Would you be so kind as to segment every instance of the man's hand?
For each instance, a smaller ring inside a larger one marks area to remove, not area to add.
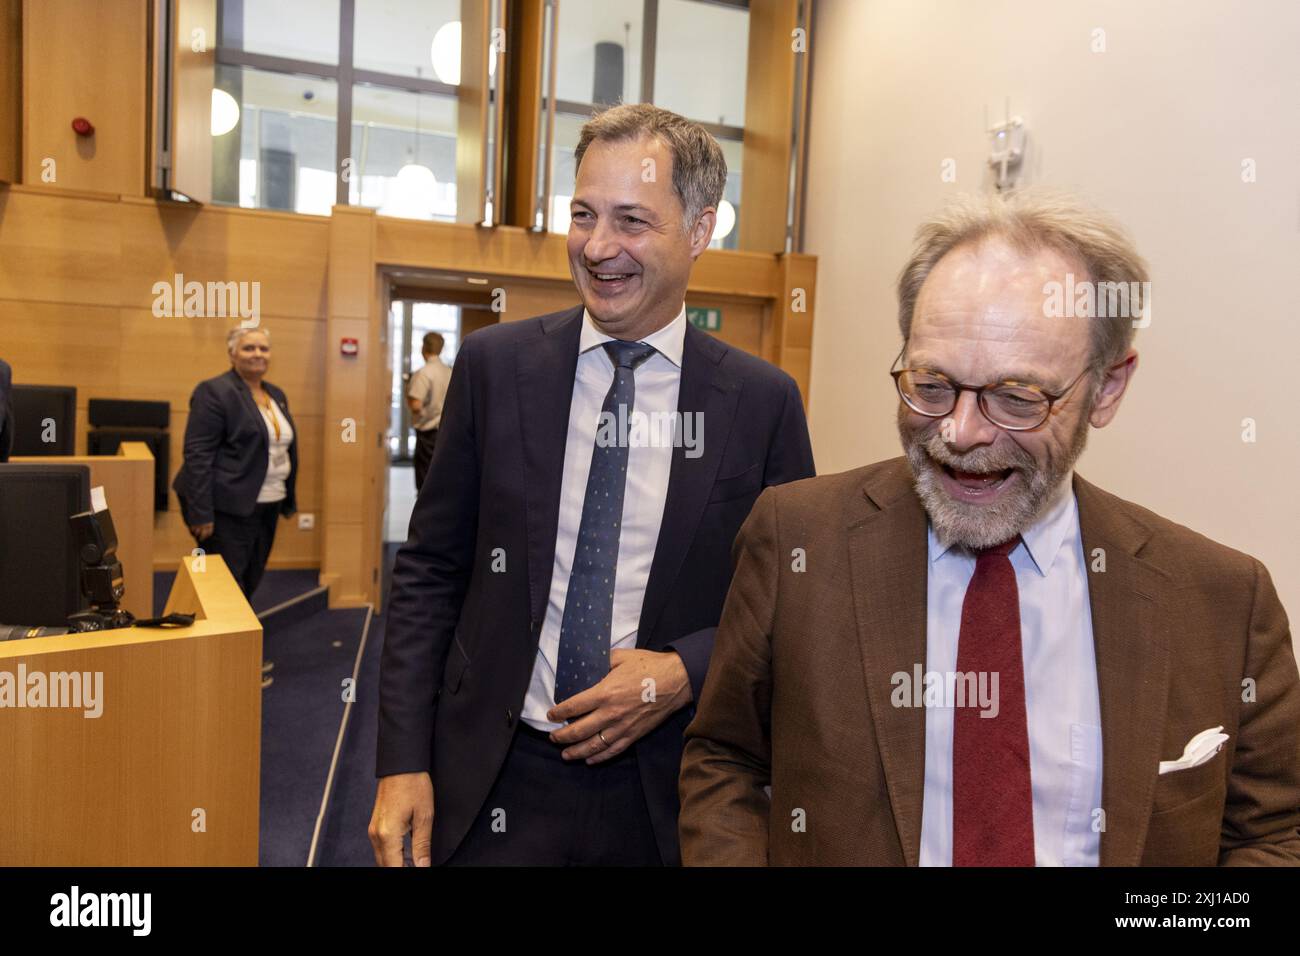
[[[403,843],[405,834],[411,832],[411,854],[415,867],[430,867],[431,832],[434,814],[434,794],[430,775],[426,771],[391,775],[380,778],[368,832],[378,866],[403,867]]]
[[[201,542],[212,536],[215,529],[214,521],[200,524],[190,526],[190,530],[196,541]]]
[[[693,699],[686,668],[675,651],[659,651],[615,649],[611,653],[610,673],[594,686],[559,703],[548,712],[548,719],[557,722],[582,717],[551,734],[552,741],[567,746],[561,755],[567,760],[586,758],[586,764],[597,764],[618,755]]]

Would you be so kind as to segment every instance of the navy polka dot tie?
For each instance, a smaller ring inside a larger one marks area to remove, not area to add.
[[[612,341],[603,344],[614,366],[614,378],[602,407],[602,422],[613,420],[615,441],[606,441],[612,430],[598,426],[561,626],[555,685],[555,702],[560,702],[596,684],[608,673],[612,623],[612,610],[629,448],[617,424],[630,420],[635,396],[634,370],[656,352],[652,346],[634,342]]]

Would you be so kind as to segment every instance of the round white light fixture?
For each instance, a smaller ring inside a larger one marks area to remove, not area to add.
[[[411,161],[398,170],[391,188],[379,212],[386,214],[408,218],[430,218],[435,200],[436,178],[429,167]]]
[[[441,82],[451,85],[458,85],[460,81],[461,35],[461,23],[457,21],[450,21],[437,30],[431,45],[431,58],[435,73]]]
[[[736,219],[735,206],[723,198],[717,209],[717,220],[713,236],[713,240],[721,240],[728,236],[735,227]]]
[[[459,85],[461,76],[461,56],[462,30],[460,21],[450,21],[437,30],[431,44],[430,54],[435,74],[441,82],[450,85]],[[489,59],[489,76],[494,76],[497,60],[496,51],[492,50]]]
[[[225,90],[213,88],[211,99],[211,116],[210,127],[212,136],[219,136],[228,133],[239,123],[240,111],[239,105],[233,97]]]

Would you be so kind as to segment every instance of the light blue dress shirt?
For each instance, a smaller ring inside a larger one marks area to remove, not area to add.
[[[1022,542],[1009,554],[1018,586],[1031,772],[1035,857],[1037,866],[1097,866],[1099,860],[1102,776],[1101,718],[1085,556],[1071,481],[1068,477],[1039,520],[1022,534]],[[926,672],[944,676],[956,671],[961,612],[965,593],[975,568],[975,556],[960,546],[945,547],[930,528],[928,546]],[[951,866],[953,842],[952,764],[953,710],[946,706],[926,707],[925,771],[920,866]]]
[[[602,345],[613,338],[599,330],[584,310],[566,442],[552,575],[547,608],[521,719],[534,728],[548,733],[565,725],[547,720],[546,714],[554,704],[555,671],[563,615],[601,410],[614,378],[614,367]],[[643,600],[663,518],[674,445],[664,436],[648,445],[630,444],[611,622],[611,649],[635,649]],[[634,410],[652,415],[677,412],[686,325],[685,304],[671,323],[640,340],[657,351],[636,369]]]

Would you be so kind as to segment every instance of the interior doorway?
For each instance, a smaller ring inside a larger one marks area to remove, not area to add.
[[[491,311],[491,291],[473,287],[474,277],[404,272],[392,276],[388,324],[389,365],[391,369],[388,440],[388,491],[384,542],[405,542],[417,492],[414,475],[415,430],[407,398],[411,376],[424,364],[423,345],[426,334],[437,333],[443,337],[442,353],[430,359],[452,366],[464,336],[476,329],[495,322],[497,315]]]

